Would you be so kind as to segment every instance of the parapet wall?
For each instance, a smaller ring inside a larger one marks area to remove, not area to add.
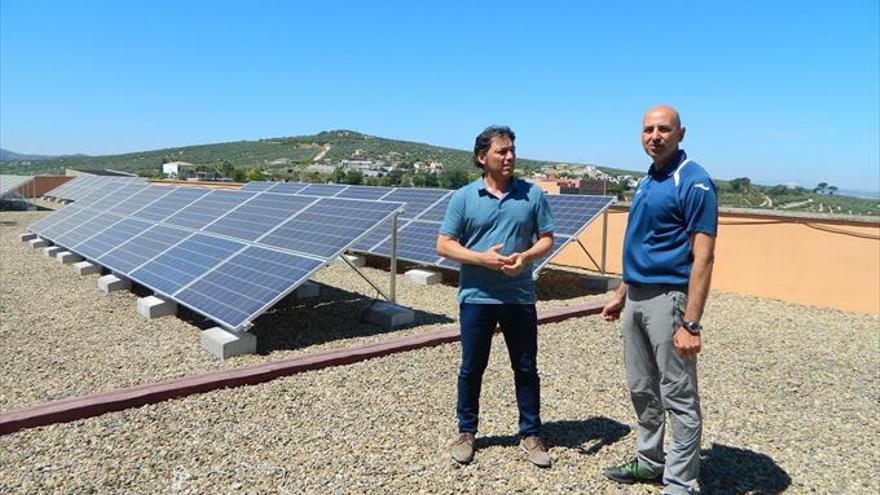
[[[714,289],[846,311],[880,315],[880,222],[837,220],[809,217],[781,216],[726,212],[720,214],[715,266],[712,283]],[[621,274],[623,236],[629,208],[615,206],[608,215],[607,272]],[[580,247],[575,244],[568,247],[554,259],[553,263],[593,270],[598,269]],[[601,253],[602,221],[600,217],[579,238],[598,263]]]

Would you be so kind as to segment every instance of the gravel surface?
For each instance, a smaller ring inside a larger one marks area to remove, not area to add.
[[[451,344],[293,376],[256,386],[222,390],[75,422],[27,430],[0,437],[0,493],[548,493],[656,494],[660,490],[650,486],[619,486],[602,478],[601,469],[632,456],[634,419],[624,383],[619,326],[588,317],[540,327],[543,430],[555,463],[549,471],[534,468],[517,448],[515,399],[503,339],[496,338],[484,383],[477,457],[473,465],[459,467],[447,455],[455,428],[454,405],[459,346]],[[880,447],[877,406],[880,395],[880,319],[873,317],[715,292],[708,303],[700,371],[704,421],[703,493],[880,493],[875,457]],[[55,262],[26,252],[16,237],[22,226],[2,227],[0,383],[3,407],[223,367],[237,366],[425,330],[430,323],[388,334],[349,322],[339,333],[308,338],[293,330],[264,354],[220,363],[206,359],[197,342],[197,325],[174,317],[149,322],[136,315],[132,293],[101,296],[90,281],[83,281]],[[455,309],[453,287],[401,291],[401,301],[423,311],[420,322],[448,318]],[[304,320],[320,314],[336,323],[348,322],[339,313],[353,313],[359,304],[344,298],[325,298],[313,307],[287,306],[278,311]],[[348,270],[330,281],[354,293],[355,279]],[[555,296],[546,296],[541,306],[559,306]],[[1,219],[30,214],[2,213]],[[587,295],[564,301],[583,301]]]

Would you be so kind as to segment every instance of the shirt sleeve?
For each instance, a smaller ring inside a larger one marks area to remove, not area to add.
[[[538,198],[536,211],[537,231],[539,235],[553,232],[555,228],[555,221],[550,207],[545,194],[541,191]]]
[[[717,189],[710,178],[706,177],[698,180],[690,181],[684,193],[683,204],[687,235],[691,235],[698,232],[713,236],[717,236],[718,216]]]
[[[445,215],[438,234],[441,234],[458,240],[462,239],[464,232],[464,198],[460,191],[455,192],[449,201]]]

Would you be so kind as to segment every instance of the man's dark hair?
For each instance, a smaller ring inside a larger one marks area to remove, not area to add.
[[[478,154],[485,153],[490,149],[492,139],[496,137],[508,137],[512,144],[515,140],[515,134],[508,126],[489,126],[478,135],[475,140],[473,160],[474,165],[479,168],[483,168],[483,166],[478,160]]]

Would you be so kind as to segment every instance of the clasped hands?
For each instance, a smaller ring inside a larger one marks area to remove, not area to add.
[[[500,271],[506,275],[513,277],[518,275],[523,271],[526,261],[525,257],[522,253],[516,252],[509,255],[502,255],[499,251],[504,245],[499,243],[481,254],[482,265],[493,270]]]

